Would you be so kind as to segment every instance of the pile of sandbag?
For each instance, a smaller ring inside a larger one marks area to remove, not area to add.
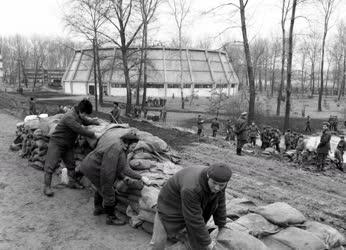
[[[227,205],[227,216],[234,220],[229,220],[224,229],[219,232],[216,228],[211,234],[211,237],[215,243],[214,250],[231,250],[235,249],[250,250],[290,250],[294,249],[301,250],[343,249],[343,245],[346,245],[346,241],[343,235],[333,228],[327,225],[313,221],[308,221],[302,213],[284,202],[278,202],[263,206],[257,206],[252,202],[246,199],[231,199]],[[170,248],[172,250],[184,250],[189,249],[188,244],[184,244],[180,242]],[[239,218],[235,219],[237,215],[241,215]]]

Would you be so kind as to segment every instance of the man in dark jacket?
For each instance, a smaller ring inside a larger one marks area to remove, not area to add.
[[[32,97],[31,96],[29,103],[29,114],[32,115],[37,115],[36,107],[36,103],[34,98]]]
[[[230,167],[223,163],[218,163],[206,168],[196,168],[192,167],[186,168],[178,172],[168,180],[164,187],[162,188],[158,197],[158,211],[155,217],[153,234],[151,242],[152,250],[163,250],[167,239],[176,237],[186,227],[189,244],[193,250],[207,250],[212,249],[212,241],[209,235],[206,224],[212,215],[215,223],[221,229],[226,225],[226,218],[225,189],[232,174]]]
[[[306,124],[305,131],[306,132],[310,131],[309,132],[311,133],[312,132],[311,127],[311,123],[310,125],[311,121],[310,116],[307,116]]]
[[[121,123],[120,118],[120,109],[118,105],[118,102],[113,102],[113,109],[110,113],[111,119],[110,119],[112,123]]]
[[[198,128],[197,132],[198,138],[199,139],[202,133],[204,121],[201,116],[202,115],[198,115],[197,122],[197,130]]]
[[[99,125],[98,121],[87,117],[87,115],[92,114],[92,105],[89,100],[83,99],[79,104],[63,116],[59,122],[50,138],[44,169],[45,173],[44,178],[44,195],[53,197],[54,193],[51,188],[52,175],[59,166],[59,160],[63,161],[68,171],[69,181],[68,186],[72,188],[81,188],[75,180],[75,173],[74,152],[73,147],[78,135],[81,135],[93,138],[94,137],[98,138],[100,135],[90,131],[82,125]]]
[[[323,129],[321,138],[317,148],[317,168],[319,171],[323,171],[324,169],[325,161],[328,155],[328,153],[330,149],[330,144],[331,134],[328,128],[329,127],[329,123],[325,122],[323,125],[322,129]]]
[[[235,133],[237,137],[237,147],[236,151],[237,155],[241,155],[243,145],[247,142],[248,137],[247,136],[247,112],[243,112],[235,124]]]
[[[81,171],[93,184],[97,189],[94,195],[94,216],[106,213],[107,215],[106,224],[111,225],[122,225],[126,222],[117,218],[114,213],[116,202],[115,197],[114,182],[118,179],[122,179],[126,176],[131,178],[140,180],[141,176],[130,168],[129,164],[128,164],[126,152],[130,144],[138,142],[138,136],[130,134],[121,137],[121,141],[115,141],[111,143],[103,143],[102,139],[108,135],[104,134],[101,138],[96,147],[92,152],[88,154],[81,164]]]
[[[213,137],[216,137],[217,130],[219,129],[219,123],[217,118],[214,118],[211,124],[212,134]]]
[[[225,126],[226,132],[226,136],[225,140],[227,141],[234,140],[234,134],[232,124],[229,118],[226,122]]]
[[[256,144],[256,139],[258,135],[260,132],[258,128],[254,122],[251,122],[253,123],[249,126],[248,131],[249,129],[249,141],[255,148]]]
[[[339,141],[336,149],[334,155],[337,161],[336,165],[338,166],[336,167],[342,171],[343,171],[343,162],[344,164],[343,158],[344,152],[346,149],[346,141],[344,140],[344,136],[340,136],[340,141]]]

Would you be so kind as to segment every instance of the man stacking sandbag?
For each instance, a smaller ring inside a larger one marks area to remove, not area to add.
[[[225,226],[226,221],[225,189],[232,174],[230,167],[223,163],[218,163],[206,168],[197,168],[191,167],[181,170],[168,180],[164,187],[161,190],[158,199],[158,211],[155,217],[153,235],[150,244],[153,250],[164,250],[167,238],[174,238],[186,227],[189,245],[193,249],[212,249],[213,245],[207,229],[206,223],[212,215],[215,223],[219,228],[219,230]]]
[[[94,150],[88,154],[81,164],[81,171],[93,184],[96,188],[94,199],[94,215],[96,216],[105,213],[107,213],[106,224],[111,225],[122,225],[126,222],[117,218],[114,212],[116,203],[115,196],[114,184],[117,179],[122,179],[127,176],[131,178],[140,180],[141,176],[132,170],[129,165],[127,159],[127,154],[126,154],[130,144],[138,142],[138,137],[134,134],[124,134],[120,139],[122,140],[111,141],[113,143],[106,142],[102,140],[103,136]]]
[[[44,180],[44,195],[53,197],[54,193],[51,188],[52,175],[59,166],[59,160],[63,161],[68,171],[69,180],[68,187],[73,188],[82,188],[75,180],[75,173],[74,152],[73,148],[78,135],[94,138],[94,137],[98,138],[100,135],[91,131],[84,127],[88,125],[99,125],[99,123],[96,119],[92,119],[88,117],[92,112],[92,105],[90,101],[86,99],[81,100],[77,106],[64,115],[56,127],[50,138],[44,169],[45,173]]]

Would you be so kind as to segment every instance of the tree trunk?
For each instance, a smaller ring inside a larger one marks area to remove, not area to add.
[[[183,91],[184,87],[183,78],[183,71],[182,54],[182,31],[180,26],[179,31],[179,51],[180,67],[180,82],[181,98],[181,108],[184,109],[184,95]]]
[[[346,79],[346,50],[344,50],[343,65],[343,73],[342,82],[341,91],[339,93],[338,97],[338,101],[340,101],[341,97],[341,95],[344,96],[345,87]]]
[[[273,63],[272,70],[271,88],[271,97],[273,97],[274,92],[275,78],[276,62],[276,50],[274,53]]]
[[[262,94],[263,89],[262,74],[262,68],[259,68],[258,72],[259,84],[259,90]]]
[[[265,64],[264,79],[264,88],[266,92],[267,90],[267,82],[268,78],[267,80],[268,76],[268,58],[266,58]]]
[[[249,102],[248,123],[254,120],[255,104],[255,83],[254,79],[253,66],[252,64],[250,51],[247,33],[247,31],[245,13],[245,8],[243,0],[239,0],[240,6],[240,12],[241,24],[243,40],[245,54],[247,66],[247,72],[249,83],[249,96],[250,94]]]
[[[324,83],[324,62],[325,46],[325,42],[327,33],[327,29],[326,24],[325,26],[322,43],[322,51],[321,60],[320,77],[320,87],[319,91],[318,106],[318,111],[322,111],[322,99]]]
[[[143,64],[144,58],[144,35],[143,33],[142,41],[141,54],[140,58],[140,62],[138,76],[136,90],[136,105],[139,105],[140,100],[140,87],[142,79]]]
[[[285,64],[286,50],[285,23],[284,17],[285,5],[285,0],[283,1],[282,12],[281,28],[282,30],[282,48],[281,67],[281,76],[279,90],[278,92],[277,105],[276,115],[278,116],[280,115],[281,107],[282,93],[284,85],[284,78]]]
[[[325,96],[327,96],[329,91],[328,90],[328,84],[329,78],[330,68],[330,64],[329,62],[326,74],[326,79],[325,92]]]
[[[96,52],[96,40],[94,37],[93,42],[93,62],[94,78],[94,88],[95,104],[95,111],[98,111],[98,103],[97,86],[97,68],[96,63],[97,59]]]
[[[315,90],[315,65],[316,64],[312,63],[311,70],[311,81],[312,85],[311,94],[313,97]]]
[[[143,88],[142,105],[142,111],[144,108],[146,103],[147,85],[147,58],[148,52],[147,54],[148,41],[147,43],[148,34],[147,30],[148,24],[145,22],[143,29],[144,29],[144,53],[143,70]]]
[[[305,79],[304,74],[305,76],[305,60],[306,56],[304,52],[302,60],[301,76],[301,90],[302,96],[304,95],[304,91]]]
[[[293,50],[293,34],[295,18],[295,14],[297,2],[299,0],[293,0],[292,7],[292,11],[290,27],[288,45],[288,50],[287,71],[287,76],[286,97],[286,107],[285,111],[284,128],[285,132],[289,127],[290,112],[291,106],[290,102],[291,88],[292,66]]]
[[[103,87],[102,76],[100,66],[99,48],[98,40],[96,36],[95,43],[96,59],[97,75],[99,87],[99,103],[101,107],[104,104],[103,99]]]

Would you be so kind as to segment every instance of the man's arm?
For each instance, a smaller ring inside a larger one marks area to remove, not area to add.
[[[131,169],[131,168],[128,163],[127,156],[126,158],[126,153],[123,151],[124,152],[120,152],[119,159],[119,160],[118,164],[121,169],[121,173],[122,177],[126,176],[131,178],[140,180],[143,177],[135,171]]]
[[[73,131],[78,134],[88,137],[92,138],[95,137],[95,133],[89,130],[84,127],[73,118],[71,117],[67,117],[64,122],[65,122],[66,127],[67,126]]]
[[[226,224],[227,213],[226,210],[225,193],[224,191],[223,191],[218,200],[218,206],[213,215],[214,223],[220,228],[224,227]]]
[[[92,125],[100,125],[100,124],[97,118],[91,118],[85,117],[82,122],[84,126],[85,124],[85,126]]]
[[[203,213],[200,202],[199,198],[196,194],[189,190],[182,190],[181,194],[182,204],[182,212],[185,222],[188,234],[189,241],[193,249],[206,249],[212,242],[210,237],[203,217]]]

